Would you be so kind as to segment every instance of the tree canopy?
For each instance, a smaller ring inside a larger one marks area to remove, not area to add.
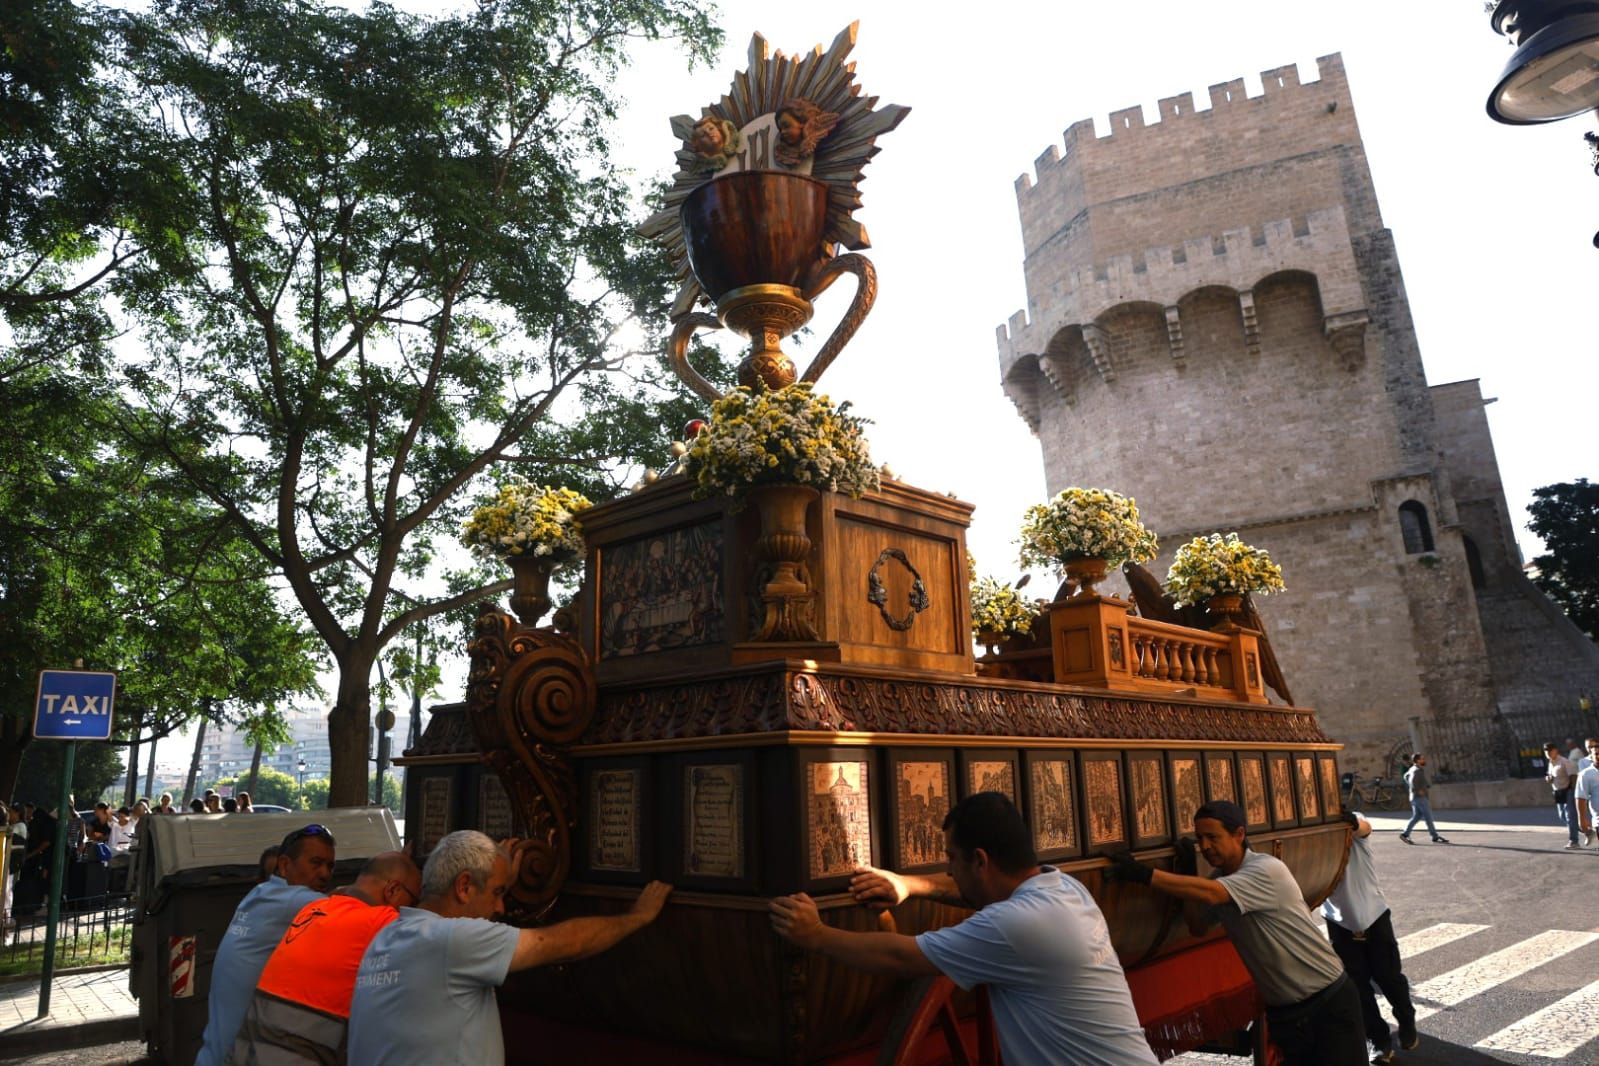
[[[1575,482],[1551,484],[1534,490],[1534,502],[1527,507],[1530,514],[1529,528],[1544,541],[1546,551],[1532,560],[1537,572],[1534,582],[1561,607],[1576,625],[1592,639],[1599,641],[1599,485],[1580,477]]]
[[[215,540],[230,571],[280,580],[339,674],[329,733],[333,754],[332,803],[363,802],[372,664],[410,624],[471,605],[509,583],[438,551],[454,539],[474,493],[509,471],[580,488],[593,499],[614,495],[640,466],[663,463],[666,444],[697,407],[670,379],[658,351],[671,289],[667,264],[636,235],[641,193],[608,163],[614,75],[639,40],[676,38],[691,60],[708,57],[721,41],[703,10],[687,0],[483,0],[462,13],[421,18],[378,4],[358,12],[320,0],[166,0],[121,10],[55,0],[25,0],[2,16],[24,147],[16,159],[17,221],[1,229],[0,301],[19,353],[27,347],[54,385],[69,368],[44,335],[68,336],[79,360],[110,367],[108,441],[149,468]],[[48,62],[18,57],[13,39],[47,49]]]

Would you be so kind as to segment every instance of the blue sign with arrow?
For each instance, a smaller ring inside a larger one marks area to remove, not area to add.
[[[113,672],[69,670],[41,670],[33,731],[36,739],[81,740],[108,740],[112,731],[112,714],[117,675]]]

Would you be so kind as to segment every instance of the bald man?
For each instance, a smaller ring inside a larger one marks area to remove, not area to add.
[[[353,884],[324,899],[308,904],[296,915],[264,968],[243,1023],[226,1062],[232,1066],[329,1066],[346,1062],[346,1032],[357,969],[367,947],[377,932],[397,918],[399,906],[414,906],[420,897],[421,873],[411,859],[403,852],[386,852],[369,859]]]

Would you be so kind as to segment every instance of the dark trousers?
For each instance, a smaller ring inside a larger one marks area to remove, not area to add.
[[[1359,997],[1367,1037],[1378,1051],[1389,1049],[1392,1045],[1388,1024],[1381,1016],[1372,987],[1373,982],[1381,989],[1402,1029],[1414,1028],[1415,1010],[1409,994],[1408,980],[1402,972],[1400,954],[1391,923],[1391,912],[1385,911],[1361,937],[1329,921],[1327,927],[1332,946],[1342,961]]]
[[[1283,1007],[1267,1007],[1268,1037],[1283,1057],[1284,1066],[1365,1066],[1367,1059],[1366,1039],[1361,1021],[1361,1004],[1353,983],[1346,974],[1322,991],[1300,1003]]]

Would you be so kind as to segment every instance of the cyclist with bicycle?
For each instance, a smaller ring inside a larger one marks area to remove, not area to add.
[[[1406,844],[1415,844],[1410,835],[1418,821],[1425,821],[1433,843],[1447,844],[1451,842],[1439,834],[1432,819],[1428,797],[1429,783],[1425,768],[1427,760],[1425,754],[1417,753],[1412,758],[1413,765],[1406,771],[1404,778],[1408,789],[1413,816],[1398,838]]]

